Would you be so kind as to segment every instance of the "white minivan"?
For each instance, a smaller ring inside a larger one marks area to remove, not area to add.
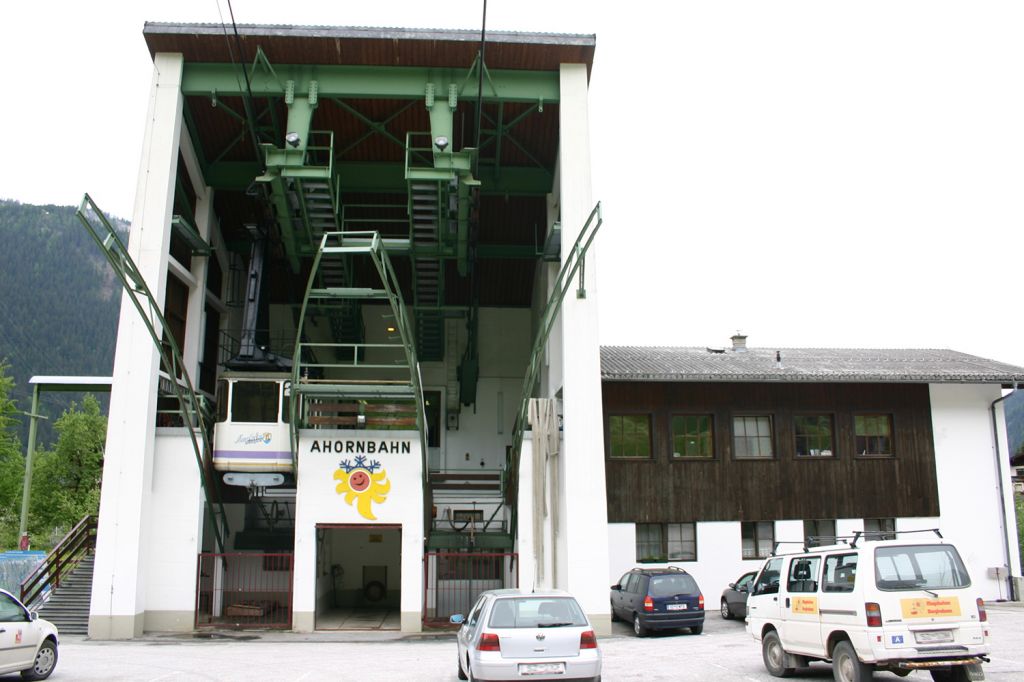
[[[929,671],[935,681],[984,680],[981,663],[988,660],[988,624],[984,605],[955,546],[942,538],[938,531],[934,538],[871,540],[859,532],[841,544],[803,549],[795,553],[770,556],[757,574],[748,599],[747,631],[762,644],[763,661],[770,674],[782,678],[815,660],[832,661],[835,681],[858,682],[871,679],[873,670],[887,670],[904,677],[915,670]]]

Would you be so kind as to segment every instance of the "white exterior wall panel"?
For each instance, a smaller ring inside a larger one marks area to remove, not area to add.
[[[374,524],[401,525],[401,624],[404,632],[421,630],[423,598],[423,485],[422,454],[418,434],[414,432],[362,430],[303,430],[300,434],[295,519],[293,619],[293,629],[302,632],[313,631],[316,606],[317,524],[349,524],[370,527]],[[369,505],[373,520],[360,514],[357,497],[350,505],[337,490],[339,481],[333,478],[342,460],[354,461],[356,454],[335,451],[334,443],[365,442],[409,443],[409,451],[396,454],[377,452],[366,454],[367,462],[378,461],[390,484],[385,501]],[[333,443],[329,451],[323,446],[324,442]],[[319,451],[314,451],[314,442],[319,443]]]
[[[186,430],[181,428],[164,428],[157,431],[154,459],[153,482],[150,504],[154,521],[147,532],[146,574],[144,583],[146,587],[146,615],[144,631],[189,631],[193,629],[196,598],[196,576],[204,503],[199,473],[190,439]]]
[[[930,385],[932,413],[940,507],[939,526],[946,537],[956,541],[976,583],[984,585],[982,596],[986,599],[1007,598],[1006,584],[988,576],[988,568],[1010,566],[1013,575],[1020,575],[1019,555],[1016,549],[1016,524],[1012,509],[1012,489],[1010,485],[1008,448],[1003,428],[999,433],[999,455],[1002,460],[1002,490],[1007,499],[1000,500],[1000,476],[997,465],[991,403],[1002,396],[998,385]],[[1009,557],[1006,550],[1007,538],[1011,538]],[[1004,515],[1003,511],[1007,506],[1011,510]]]

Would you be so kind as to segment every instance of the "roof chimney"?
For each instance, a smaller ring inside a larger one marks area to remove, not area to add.
[[[743,335],[739,332],[731,337],[732,343],[733,344],[732,349],[735,352],[746,352],[747,348],[746,343],[747,336]]]

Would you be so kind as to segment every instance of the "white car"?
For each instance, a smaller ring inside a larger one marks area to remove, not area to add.
[[[58,632],[54,625],[32,613],[16,598],[5,590],[0,590],[0,674],[19,672],[25,680],[43,680],[50,676],[57,663]]]
[[[511,589],[483,592],[466,618],[460,613],[451,617],[451,622],[461,626],[458,632],[458,675],[461,680],[539,680],[548,679],[601,681],[601,654],[594,631],[582,609],[572,596],[562,591],[525,592]]]
[[[887,670],[903,677],[916,670],[930,673],[935,681],[958,682],[984,679],[981,663],[988,660],[989,627],[983,601],[954,545],[938,537],[872,541],[858,533],[846,543],[768,558],[754,582],[747,604],[747,631],[761,642],[764,664],[772,676],[785,677],[815,660],[831,660],[836,682],[863,682],[871,679],[874,670]]]

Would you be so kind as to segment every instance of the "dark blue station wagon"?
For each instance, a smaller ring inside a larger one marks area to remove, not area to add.
[[[640,638],[652,630],[688,628],[694,634],[701,634],[704,622],[704,598],[694,578],[683,569],[670,568],[635,568],[625,574],[618,583],[611,586],[610,600],[613,620],[624,620],[633,624],[634,633]]]

